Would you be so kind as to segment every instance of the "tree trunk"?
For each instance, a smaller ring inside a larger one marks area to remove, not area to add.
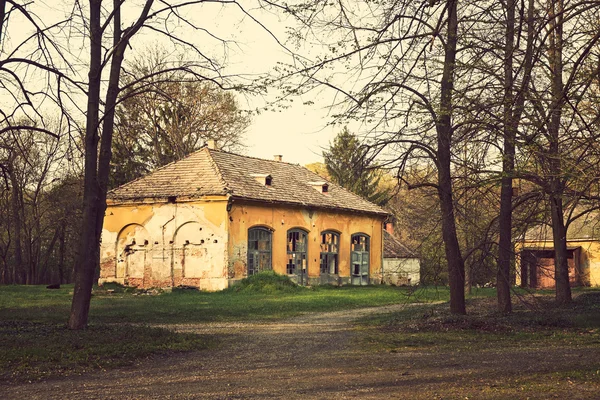
[[[552,104],[550,112],[550,122],[548,126],[549,148],[548,161],[550,174],[549,197],[552,219],[552,225],[555,254],[555,269],[556,299],[559,304],[565,304],[572,301],[567,260],[566,231],[564,220],[562,197],[565,185],[562,180],[562,168],[560,154],[560,129],[564,89],[562,80],[563,70],[563,61],[562,57],[564,9],[563,0],[551,1],[549,5],[550,32],[549,37],[549,56],[552,84],[551,90]]]
[[[60,284],[67,283],[64,276],[64,272],[65,264],[64,266],[65,255],[65,251],[66,223],[64,220],[61,224],[59,239],[59,248],[58,271],[58,275],[59,273],[58,279]]]
[[[123,38],[121,27],[120,0],[114,0],[114,6],[115,10],[113,18],[113,43],[114,53],[112,58],[105,104],[105,113],[103,121],[101,143],[99,155],[98,176],[99,192],[97,206],[98,210],[95,235],[99,244],[100,241],[106,207],[106,200],[110,170],[110,162],[112,154],[112,140],[114,129],[115,109],[119,92],[120,73],[126,47],[128,42],[127,38]]]
[[[90,61],[86,126],[85,145],[83,211],[81,241],[80,249],[74,270],[75,274],[75,285],[71,311],[68,325],[70,329],[84,329],[87,324],[94,274],[99,258],[99,243],[96,233],[98,193],[99,189],[97,178],[97,160],[99,117],[102,58],[101,0],[90,0]]]
[[[454,212],[454,206],[451,175],[451,144],[453,131],[452,124],[452,103],[453,85],[456,57],[458,23],[457,12],[457,0],[449,0],[447,4],[448,14],[448,26],[443,73],[441,84],[440,114],[436,123],[437,141],[438,192],[442,217],[442,232],[448,264],[450,291],[450,308],[452,313],[459,314],[466,314],[464,286],[465,274],[464,262],[459,247]]]
[[[552,196],[550,200],[551,202],[552,227],[553,235],[553,242],[555,253],[555,272],[556,294],[556,300],[558,304],[566,304],[572,301],[572,297],[569,278],[567,245],[566,240],[566,230],[563,217],[562,198]]]
[[[503,167],[501,185],[499,221],[499,254],[496,284],[497,290],[498,310],[502,313],[512,313],[512,308],[510,292],[510,268],[513,249],[512,244],[512,201],[516,128],[513,118],[513,67],[514,45],[515,0],[507,0],[504,60],[504,91],[503,136]]]
[[[83,329],[87,323],[92,286],[96,270],[99,270],[100,246],[100,239],[106,205],[106,198],[110,165],[112,138],[114,127],[114,114],[119,88],[120,72],[125,50],[130,38],[141,28],[149,13],[154,0],[146,0],[142,11],[135,24],[122,33],[121,28],[120,12],[122,0],[113,0],[113,50],[105,106],[100,152],[98,155],[98,123],[100,90],[102,31],[100,27],[100,0],[90,0],[90,9],[91,59],[90,64],[90,87],[88,95],[88,117],[86,129],[86,157],[84,191],[84,210],[82,244],[75,277],[75,289],[69,327],[73,329]],[[90,109],[93,114],[90,118]]]
[[[46,247],[44,257],[43,256],[44,261],[42,261],[41,253],[39,257],[38,257],[40,265],[41,266],[39,272],[38,277],[40,281],[50,283],[57,283],[51,279],[47,278],[52,275],[48,273],[48,266],[49,260],[54,249],[56,242],[60,236],[60,232],[62,229],[62,222],[61,225],[55,229],[53,236],[50,242]]]
[[[15,259],[13,268],[14,270],[14,276],[13,283],[25,283],[20,277],[23,270],[23,253],[21,245],[22,245],[22,231],[21,208],[19,192],[20,190],[19,183],[14,170],[10,165],[8,171],[12,191],[11,194],[11,201],[10,208],[11,206],[12,225],[14,229],[14,259]]]

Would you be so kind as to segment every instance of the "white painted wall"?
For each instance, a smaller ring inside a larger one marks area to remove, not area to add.
[[[404,285],[417,285],[420,281],[420,261],[416,258],[384,258],[383,263],[383,284]]]

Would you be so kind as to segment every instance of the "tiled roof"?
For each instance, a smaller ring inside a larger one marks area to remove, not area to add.
[[[172,196],[193,198],[208,195],[222,195],[229,194],[234,198],[323,208],[347,210],[385,215],[387,212],[378,206],[328,181],[328,193],[322,193],[314,188],[314,183],[324,181],[320,176],[299,165],[244,156],[204,147],[185,158],[158,169],[148,175],[123,185],[109,192],[108,198],[116,202],[120,201],[167,198]],[[257,181],[259,174],[272,176],[271,186],[267,186]]]
[[[386,231],[384,231],[384,258],[415,258],[416,256],[413,252],[404,245],[396,238]]]
[[[567,231],[567,241],[588,240],[600,240],[600,212],[593,211],[571,222]],[[552,229],[550,225],[537,225],[527,230],[525,236],[525,240],[530,241],[553,241]]]

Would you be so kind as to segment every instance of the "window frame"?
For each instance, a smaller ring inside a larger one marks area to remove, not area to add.
[[[321,238],[320,247],[320,274],[339,275],[339,261],[340,239],[340,233],[332,230],[325,230],[320,233]],[[331,235],[333,243],[328,243],[324,242],[325,238],[325,235]],[[331,272],[329,261],[330,259],[334,259],[334,272]],[[323,251],[323,246],[327,245],[329,251]],[[331,251],[331,246],[335,246],[335,251]]]
[[[272,250],[273,246],[273,230],[263,226],[255,226],[248,229],[247,246],[247,277],[258,273],[264,271],[272,270],[273,268]],[[261,250],[259,242],[265,241],[259,237],[256,239],[251,239],[251,234],[256,232],[263,232],[268,233],[268,250]],[[268,254],[269,266],[264,266],[260,265],[261,255],[265,255]],[[256,249],[251,249],[250,243],[251,241],[256,242]],[[259,260],[259,265],[255,267],[255,260]]]
[[[370,274],[370,236],[364,233],[356,233],[351,235],[350,244],[350,274],[351,284],[364,285],[369,284]],[[361,238],[365,239],[362,245],[359,249],[355,249],[355,244],[361,244]],[[355,239],[359,239],[359,243],[355,243]]]
[[[309,232],[301,228],[291,228],[286,233],[286,273],[289,275],[296,275],[300,277],[301,281],[303,280],[303,276],[307,274],[308,270],[308,238]],[[290,234],[295,234],[304,235],[304,249],[296,249],[297,243],[302,243],[302,242],[293,238],[290,242]],[[300,273],[298,270],[298,265],[300,268]],[[304,261],[304,269],[303,266],[302,261]],[[292,248],[289,248],[291,244]],[[297,282],[301,284],[303,282]]]

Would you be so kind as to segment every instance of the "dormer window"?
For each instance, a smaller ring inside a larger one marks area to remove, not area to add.
[[[323,181],[319,181],[315,182],[309,182],[310,185],[316,190],[321,193],[328,193],[329,189],[329,186],[327,182]]]
[[[272,184],[272,176],[269,174],[251,174],[251,175],[255,180],[263,185],[267,186],[271,186]]]

